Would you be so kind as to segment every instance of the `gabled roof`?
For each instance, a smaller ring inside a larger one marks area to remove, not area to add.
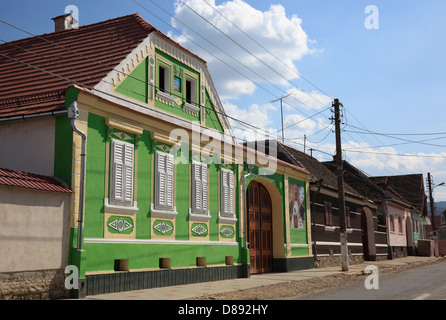
[[[125,16],[72,29],[51,33],[10,42],[0,45],[0,53],[8,57],[0,56],[0,118],[25,115],[59,110],[63,108],[64,100],[64,92],[70,82],[32,67],[30,65],[64,77],[90,87],[94,86],[100,81],[152,32],[156,29],[137,14]]]
[[[0,185],[26,188],[44,191],[60,192],[65,193],[73,193],[73,191],[58,180],[54,178],[46,176],[24,172],[10,169],[4,169],[0,168]]]
[[[277,142],[278,147],[277,156],[279,159],[293,164],[301,166],[308,170],[311,174],[311,181],[315,182],[316,181],[323,179],[322,185],[330,188],[334,190],[338,190],[337,181],[337,176],[324,165],[324,164],[313,157],[290,146]],[[344,187],[346,194],[350,194],[357,197],[365,198],[347,183],[344,183]]]
[[[373,177],[369,177],[373,182],[381,186],[383,189],[390,188],[399,194],[403,199],[414,207],[418,211],[426,215],[427,213],[427,198],[425,192],[423,176],[422,174],[410,174],[406,175],[385,176]]]
[[[344,181],[353,188],[359,193],[365,197],[370,200],[378,203],[384,200],[392,198],[392,195],[386,192],[370,180],[367,175],[346,161],[343,161],[344,177]],[[336,172],[336,165],[334,161],[328,161],[323,163],[327,168],[334,173]]]
[[[348,162],[344,160],[343,162],[344,176],[344,181],[350,185],[362,195],[373,202],[378,203],[388,200],[397,202],[398,204],[404,206],[409,207],[412,205],[406,201],[401,195],[390,187],[383,189],[382,186],[376,184],[373,179],[357,168]],[[329,162],[323,162],[324,165],[335,173],[336,167],[334,160]]]

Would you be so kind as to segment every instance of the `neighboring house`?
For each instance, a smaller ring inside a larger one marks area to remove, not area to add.
[[[371,180],[385,191],[391,193],[398,195],[398,197],[411,206],[411,210],[410,215],[405,212],[407,234],[406,238],[408,248],[413,247],[413,254],[416,254],[419,239],[427,239],[426,227],[431,224],[427,214],[427,197],[425,193],[423,174],[410,174],[408,175],[385,176],[375,177],[370,177]],[[399,227],[400,223],[399,218],[404,219],[401,215],[395,214],[393,221],[393,230],[395,230],[395,238],[399,232]],[[404,239],[403,234],[399,238]],[[402,222],[403,226],[404,229],[404,222]],[[389,227],[392,231],[392,226]],[[410,249],[408,254],[411,254]]]
[[[311,173],[311,186],[310,193],[311,203],[313,251],[314,257],[318,265],[341,265],[340,253],[339,204],[337,178],[325,165],[313,157],[287,145],[277,142],[278,146],[277,158],[295,165],[301,165]],[[375,261],[382,248],[376,246],[377,233],[376,216],[377,206],[368,200],[345,182],[346,227],[347,231],[348,251],[350,263],[360,263],[364,261]]]
[[[171,39],[145,21],[137,13],[73,29],[64,30],[0,45],[0,144],[10,152],[0,154],[0,166],[53,176],[65,182],[74,192],[70,199],[67,242],[68,264],[77,267],[79,275],[78,287],[70,292],[77,297],[92,294],[249,276],[253,273],[296,270],[313,266],[310,217],[309,172],[298,163],[288,163],[237,144],[204,60]],[[71,17],[65,15],[54,19],[66,19]]]
[[[64,270],[67,265],[68,253],[67,247],[69,232],[68,220],[69,216],[70,198],[73,191],[61,182],[53,178],[9,169],[0,169],[0,220],[2,224],[0,231],[0,300],[7,299],[22,299],[26,298],[43,299],[64,296],[66,291],[64,287]],[[25,289],[22,285],[23,281],[28,285]]]
[[[440,214],[440,220],[438,225],[437,223],[438,228],[439,238],[439,240],[446,240],[446,210]]]
[[[377,231],[375,231],[375,236],[378,256],[385,257],[389,259],[405,256],[412,251],[411,213],[412,207],[405,200],[389,187],[385,191],[377,185],[364,173],[346,161],[343,162],[344,172],[344,180],[359,193],[374,203],[378,206],[376,223],[377,225]],[[334,162],[323,163],[335,173],[336,167]]]

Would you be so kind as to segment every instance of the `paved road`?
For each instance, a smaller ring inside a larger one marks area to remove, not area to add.
[[[359,282],[342,287],[298,298],[297,300],[446,300],[446,262],[442,262],[434,265],[411,269],[398,273],[394,273],[380,276],[378,272],[378,282],[367,281],[368,286],[378,286],[378,289],[366,289],[365,282]]]

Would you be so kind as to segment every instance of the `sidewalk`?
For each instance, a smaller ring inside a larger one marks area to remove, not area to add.
[[[174,286],[123,292],[95,295],[88,296],[81,300],[175,300],[190,299],[207,294],[215,294],[246,289],[268,285],[308,279],[318,277],[323,277],[328,275],[344,273],[362,273],[367,265],[373,265],[377,266],[378,270],[382,268],[388,268],[413,264],[417,264],[431,262],[442,258],[428,257],[411,256],[392,260],[372,261],[356,265],[349,265],[349,271],[345,272],[341,271],[341,267],[337,267],[310,269],[284,273],[269,273],[253,275],[249,278],[242,278],[219,281]]]

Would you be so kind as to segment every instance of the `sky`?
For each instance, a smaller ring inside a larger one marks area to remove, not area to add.
[[[446,0],[338,0],[334,1],[324,0],[232,0],[228,1],[206,0],[56,0],[34,1],[15,0],[1,3],[0,8],[0,41],[9,41],[28,37],[28,34],[6,24],[10,24],[37,35],[53,32],[54,26],[51,18],[65,13],[65,8],[70,5],[76,6],[80,26],[138,12],[148,22],[206,60],[214,83],[239,141],[266,138],[282,140],[282,113],[285,142],[323,161],[332,160],[335,149],[332,103],[337,98],[342,104],[342,145],[344,158],[370,176],[395,175],[421,173],[426,177],[430,171],[435,186],[446,180],[446,44],[444,32],[446,28]],[[434,189],[435,201],[446,201],[446,187],[440,186]]]

